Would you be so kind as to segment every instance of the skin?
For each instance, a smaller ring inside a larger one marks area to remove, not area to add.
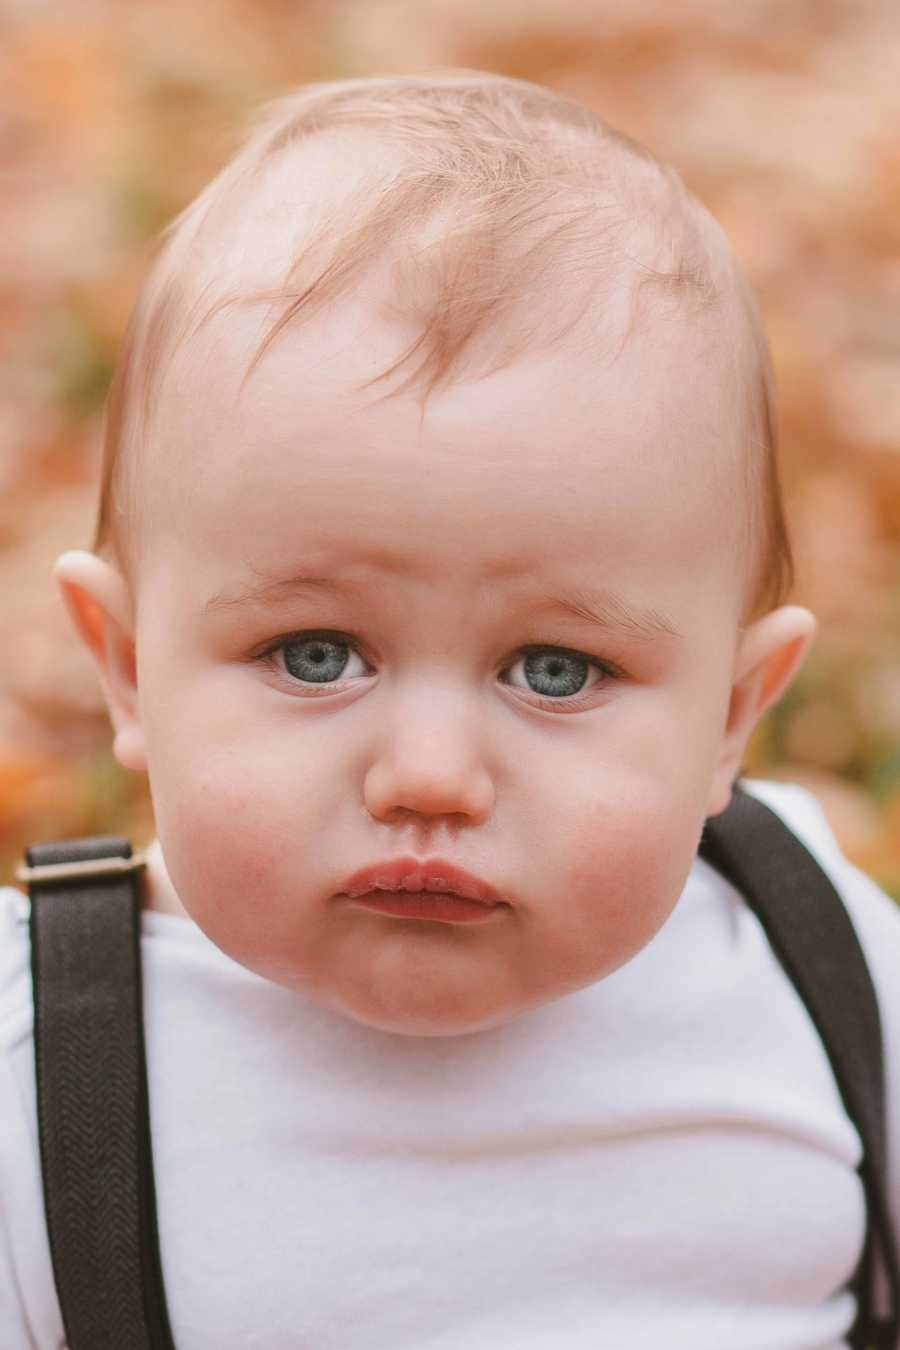
[[[236,387],[260,332],[250,314],[236,314],[178,354],[158,411],[153,438],[165,467],[132,594],[112,565],[83,550],[64,553],[55,565],[62,596],[103,684],[121,765],[149,776],[157,829],[146,875],[146,904],[190,918],[228,955],[262,976],[371,1027],[402,1035],[445,1036],[488,1029],[613,973],[638,953],[664,925],[686,884],[706,817],[725,809],[754,725],[794,679],[816,632],[810,611],[786,605],[741,628],[745,593],[725,475],[735,436],[727,381],[710,369],[708,337],[678,326],[628,342],[617,362],[599,365],[575,335],[485,378],[471,374],[422,401],[352,391],[403,346],[376,295],[361,287],[352,303],[282,336],[240,396]],[[443,856],[490,881],[510,903],[483,925],[455,926],[370,913],[335,898],[349,874],[367,863],[408,854]],[[541,593],[604,586],[669,617],[681,636],[643,640],[574,616],[528,617]],[[359,596],[298,596],[276,611],[204,606],[261,576],[304,570],[356,580]],[[290,675],[284,646],[264,661],[252,657],[279,638],[322,628],[345,635],[331,686]],[[581,692],[561,696],[524,667],[524,644],[567,648],[564,668]]]

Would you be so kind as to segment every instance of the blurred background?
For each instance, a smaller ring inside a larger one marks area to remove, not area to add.
[[[585,103],[674,165],[723,225],[753,281],[767,321],[779,389],[783,479],[798,571],[795,599],[818,615],[820,635],[795,686],[757,729],[745,766],[748,774],[795,781],[815,791],[846,854],[900,901],[900,6],[893,0],[480,0],[127,0],[0,0],[0,540],[0,614],[5,635],[0,673],[0,883],[7,883],[27,841],[123,831],[141,848],[154,833],[146,780],[116,765],[98,681],[73,633],[51,577],[52,561],[65,548],[91,546],[104,401],[119,341],[157,232],[226,162],[254,105],[302,81],[462,65],[540,81]]]

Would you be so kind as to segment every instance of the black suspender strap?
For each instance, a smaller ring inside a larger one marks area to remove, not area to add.
[[[806,1006],[826,1048],[845,1108],[860,1134],[865,1154],[859,1169],[867,1200],[867,1229],[863,1256],[852,1283],[858,1310],[850,1341],[855,1350],[896,1350],[898,1342],[898,1269],[897,1246],[887,1205],[886,1132],[882,1035],[877,1001],[860,944],[844,904],[825,871],[779,816],[736,783],[729,808],[706,821],[699,853],[742,893],[762,924],[775,953]],[[877,1253],[886,1283],[887,1307],[879,1309],[875,1279]]]
[[[28,865],[16,874],[29,888],[37,1103],[45,1208],[54,1274],[69,1350],[173,1350],[162,1283],[151,1154],[142,1009],[137,868],[143,865],[126,838],[107,836],[35,845],[25,851]]]

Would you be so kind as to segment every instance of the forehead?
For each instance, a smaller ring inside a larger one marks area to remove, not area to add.
[[[153,548],[170,552],[197,605],[232,584],[287,570],[312,558],[328,567],[400,558],[413,574],[432,584],[474,584],[502,571],[505,560],[556,574],[559,582],[627,577],[649,602],[668,589],[683,609],[688,591],[719,589],[730,580],[719,559],[734,553],[727,509],[734,472],[726,394],[703,362],[705,344],[673,330],[627,341],[610,360],[616,315],[605,314],[607,341],[592,343],[583,332],[552,348],[536,348],[493,375],[460,379],[423,402],[414,395],[382,397],[383,386],[360,392],[358,386],[399,356],[411,336],[386,320],[376,280],[307,326],[283,333],[242,391],[239,383],[263,330],[259,316],[245,312],[217,325],[178,354],[157,421],[156,437],[170,466],[153,532]]]
[[[445,517],[449,500],[466,520],[482,520],[493,509],[492,534],[528,530],[547,542],[556,534],[603,551],[655,557],[687,534],[695,553],[701,534],[712,547],[729,520],[721,505],[733,492],[736,449],[731,381],[715,347],[717,325],[695,317],[686,325],[672,304],[634,334],[631,276],[585,299],[564,275],[528,301],[530,306],[478,335],[449,388],[431,395],[423,412],[418,396],[389,397],[390,382],[361,393],[359,386],[399,359],[422,332],[398,300],[396,262],[388,250],[346,295],[310,319],[303,315],[281,332],[246,385],[240,383],[280,308],[264,303],[226,308],[176,350],[152,417],[151,450],[139,472],[148,535],[191,540],[193,555],[213,549],[233,560],[238,524],[254,561],[283,549],[280,529],[295,537],[301,505],[306,529],[339,498],[356,541],[393,530],[406,512],[405,536]],[[193,293],[246,295],[279,287],[322,202],[380,174],[379,139],[344,129],[317,135],[265,167],[248,199],[210,225],[186,281]],[[505,369],[485,375],[510,338],[524,353]],[[562,342],[547,339],[564,328],[560,315],[581,314]],[[342,166],[342,186],[334,187],[336,156]],[[638,541],[639,520],[655,537]]]

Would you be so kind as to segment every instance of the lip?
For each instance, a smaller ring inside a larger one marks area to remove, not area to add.
[[[507,903],[495,888],[485,881],[446,860],[434,857],[422,859],[407,856],[376,862],[353,873],[343,884],[339,894],[353,898],[377,892],[411,893],[434,892],[457,896],[490,908]]]
[[[453,893],[375,891],[347,901],[353,908],[359,908],[401,919],[423,920],[454,925],[468,925],[489,922],[506,908],[505,904],[490,905],[462,898]]]

